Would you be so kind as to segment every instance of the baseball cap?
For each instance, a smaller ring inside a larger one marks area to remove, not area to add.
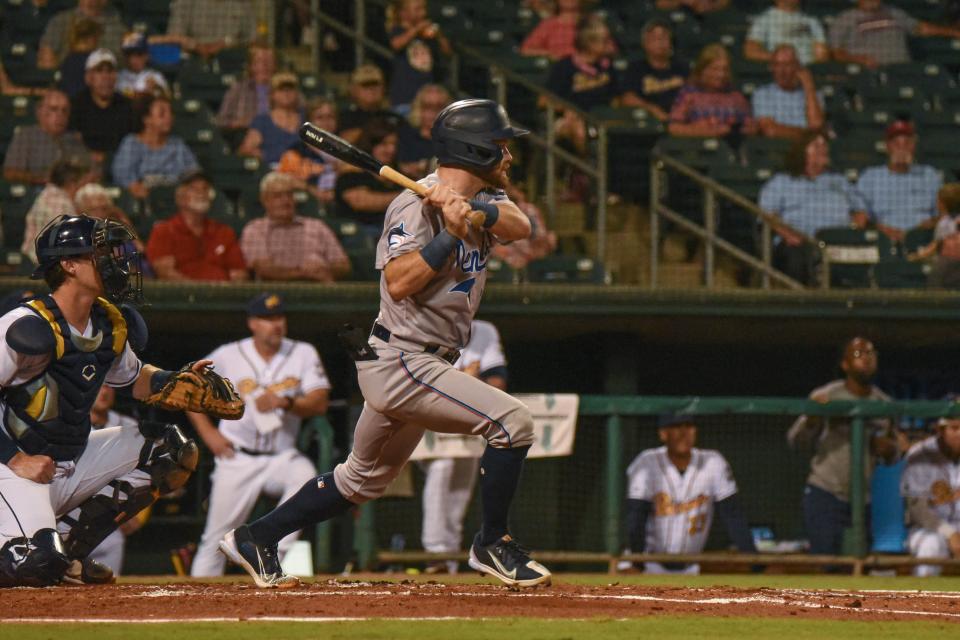
[[[255,317],[285,315],[285,309],[284,300],[279,294],[268,292],[264,292],[251,299],[248,303],[246,309],[248,316]]]
[[[657,416],[657,428],[660,429],[676,426],[691,424],[695,424],[694,416],[688,414],[676,413],[662,413]]]
[[[380,68],[371,64],[365,64],[358,67],[351,76],[351,84],[363,85],[376,84],[384,84],[384,75]]]
[[[149,50],[146,34],[135,31],[127,34],[122,41],[121,50],[125,53],[145,53]]]
[[[110,63],[115,69],[118,65],[115,55],[108,49],[99,48],[88,55],[85,65],[85,70],[91,70],[99,66],[104,63]]]
[[[271,89],[276,89],[287,86],[299,87],[299,81],[296,75],[287,71],[275,73],[271,78]]]
[[[885,138],[888,140],[900,136],[911,136],[915,135],[915,129],[912,123],[906,120],[896,120],[887,127],[885,133]]]

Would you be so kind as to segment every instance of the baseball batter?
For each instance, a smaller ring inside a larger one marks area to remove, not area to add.
[[[425,475],[422,499],[422,543],[424,550],[437,553],[452,553],[461,550],[463,522],[472,494],[479,466],[479,459],[474,457],[426,459],[420,463]],[[498,331],[492,323],[474,319],[471,328],[471,337],[454,366],[459,369],[499,389],[506,391],[507,374],[506,360]],[[426,573],[442,572],[456,573],[459,567],[455,560],[427,565]]]
[[[114,426],[91,432],[90,412],[101,386],[132,387],[133,397],[150,402],[181,374],[142,364],[133,351],[146,345],[146,326],[136,310],[116,304],[140,299],[139,255],[127,250],[134,234],[120,223],[83,216],[59,216],[42,229],[34,242],[39,265],[32,276],[44,279],[53,293],[31,299],[0,318],[0,416],[0,542],[0,586],[45,586],[60,583],[69,572],[71,579],[87,582],[111,581],[110,570],[89,560],[88,554],[119,526],[152,503],[158,495],[184,485],[197,463],[197,446],[172,425],[136,425]],[[57,530],[57,519],[75,509],[80,511],[62,539]],[[108,484],[112,489],[108,495],[97,495]],[[201,371],[208,363],[198,362],[194,371]]]
[[[908,452],[901,482],[901,492],[906,501],[908,523],[910,527],[908,538],[908,547],[912,555],[919,558],[939,558],[960,557],[960,449],[960,418],[944,418],[937,422],[937,434],[915,444]],[[916,576],[935,576],[941,574],[941,567],[933,565],[918,565],[913,569]]]
[[[508,513],[533,436],[533,421],[529,410],[517,399],[451,366],[469,340],[471,323],[481,300],[486,277],[486,264],[493,242],[511,242],[530,236],[530,221],[504,193],[512,157],[507,146],[511,139],[527,132],[513,128],[503,108],[490,100],[462,100],[449,105],[438,115],[431,132],[439,168],[420,182],[429,188],[423,200],[406,190],[389,205],[375,263],[382,272],[380,284],[381,303],[370,341],[357,340],[354,348],[359,384],[366,402],[354,432],[353,449],[344,463],[308,483],[289,500],[256,522],[227,533],[220,547],[230,559],[244,567],[259,586],[292,586],[297,580],[283,575],[276,560],[276,543],[286,535],[380,496],[408,459],[426,429],[440,432],[481,435],[489,442],[481,459],[482,526],[470,548],[470,566],[517,588],[549,583],[551,573],[532,559],[508,533]],[[482,228],[472,228],[467,220],[474,210],[483,212]]]
[[[302,419],[324,414],[327,408],[330,385],[316,349],[309,343],[288,339],[284,301],[278,294],[262,293],[247,304],[248,326],[252,337],[220,346],[208,356],[218,371],[236,382],[238,393],[247,401],[247,410],[241,420],[222,420],[217,428],[205,414],[187,413],[192,424],[216,457],[206,527],[192,563],[191,575],[195,577],[220,576],[224,571],[225,558],[218,550],[218,542],[228,531],[247,520],[260,494],[287,499],[316,474],[314,466],[296,447]],[[280,540],[281,557],[297,539],[297,531]]]
[[[726,524],[731,538],[740,551],[756,553],[754,543],[737,498],[738,489],[729,465],[719,451],[695,448],[697,429],[691,417],[665,416],[659,420],[659,436],[664,446],[643,451],[632,461],[627,470],[628,484],[627,530],[632,551],[639,553],[697,554],[703,552],[709,533],[715,508]],[[699,565],[678,563],[665,564],[649,562],[644,565],[646,573],[670,573],[699,574]]]

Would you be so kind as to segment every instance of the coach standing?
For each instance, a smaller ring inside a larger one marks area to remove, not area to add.
[[[850,473],[851,424],[849,419],[802,415],[798,418],[788,431],[787,440],[791,447],[816,446],[802,500],[804,521],[810,544],[810,553],[836,555],[842,553],[844,530],[851,526]],[[833,381],[812,391],[809,399],[823,403],[838,400],[891,400],[888,396],[872,383],[877,371],[878,355],[872,341],[862,337],[854,337],[845,344],[840,365],[845,377]],[[871,455],[892,460],[897,451],[889,420],[877,419],[869,422]],[[872,471],[872,459],[868,458],[864,469],[867,487]]]
[[[261,494],[287,499],[316,474],[313,464],[295,448],[302,419],[326,414],[330,386],[320,356],[311,344],[286,338],[287,324],[283,299],[277,294],[263,293],[252,299],[247,308],[250,337],[218,347],[209,356],[219,373],[231,372],[239,394],[246,401],[247,411],[240,420],[220,421],[219,428],[204,414],[187,413],[191,423],[215,457],[207,523],[191,569],[193,578],[223,575],[225,559],[218,551],[217,544],[223,535],[247,519]],[[299,534],[295,532],[279,542],[282,556]]]

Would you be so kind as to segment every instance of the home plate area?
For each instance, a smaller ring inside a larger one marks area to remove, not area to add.
[[[517,592],[491,584],[445,584],[437,582],[326,580],[287,590],[259,590],[245,583],[216,583],[126,584],[82,587],[20,588],[4,590],[0,622],[134,622],[266,620],[323,621],[380,618],[440,619],[529,617],[546,618],[595,618],[620,619],[647,616],[683,615],[817,618],[843,620],[906,620],[927,619],[960,622],[960,593],[948,592],[816,590],[718,587],[696,588],[626,585],[587,586],[559,583],[551,587]]]

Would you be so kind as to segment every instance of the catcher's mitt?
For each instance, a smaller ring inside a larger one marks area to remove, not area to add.
[[[245,407],[244,402],[238,395],[230,381],[222,377],[209,367],[196,371],[191,370],[194,363],[189,363],[169,377],[161,389],[146,398],[144,402],[164,409],[190,411],[206,414],[218,418],[235,420],[243,416]]]

